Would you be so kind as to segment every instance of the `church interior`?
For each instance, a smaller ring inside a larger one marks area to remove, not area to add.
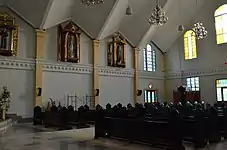
[[[223,0],[63,0],[0,0],[0,139],[0,146],[7,145],[2,150],[30,149],[57,150],[82,149],[157,149],[170,146],[173,150],[200,148],[206,150],[225,150],[227,145],[224,139],[227,138],[227,62],[226,58],[227,40],[227,2]],[[96,140],[82,141],[77,139],[88,137],[82,132],[93,135]],[[130,140],[126,145],[115,138]],[[18,135],[28,140],[24,143],[18,139]],[[185,139],[190,137],[189,144]],[[74,132],[73,124],[77,126]],[[43,144],[41,141],[51,141]],[[131,141],[140,141],[136,144]],[[71,136],[66,139],[66,134]],[[55,132],[56,127],[60,130]],[[9,142],[14,141],[15,145]]]

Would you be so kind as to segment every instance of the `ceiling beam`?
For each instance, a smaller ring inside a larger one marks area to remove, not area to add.
[[[124,18],[126,9],[128,5],[128,0],[116,0],[116,1],[108,16],[97,37],[98,40],[99,38],[99,40],[104,38],[109,35],[119,30],[119,27],[122,20]]]
[[[53,1],[55,0],[49,0],[49,2],[48,3],[44,14],[43,17],[40,27],[40,29],[43,29],[45,24],[46,24],[47,19],[51,9],[52,4],[53,6]]]
[[[148,42],[149,43],[151,40],[152,42],[152,38],[155,34],[157,30],[155,30],[159,27],[155,25],[151,25],[145,34],[140,41],[138,45],[139,48],[144,48]],[[168,17],[168,11],[171,7],[175,0],[167,0],[167,1],[164,6],[163,9],[165,11]]]
[[[64,2],[61,0],[51,0],[49,1],[53,1],[48,4],[49,9],[48,7],[46,10],[46,14],[45,14],[43,19],[42,26],[45,29],[47,29],[65,21],[66,21],[70,19],[71,11],[75,5],[75,0],[64,0]]]

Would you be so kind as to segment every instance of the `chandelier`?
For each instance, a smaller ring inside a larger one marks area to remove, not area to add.
[[[192,29],[195,33],[197,39],[203,39],[207,37],[208,33],[208,32],[203,25],[204,24],[200,22],[196,22],[198,23],[195,23],[193,28]]]
[[[164,11],[160,5],[159,6],[158,0],[157,1],[157,2],[156,6],[149,19],[149,23],[152,25],[152,24],[160,26],[164,25],[168,20],[168,17],[166,16]]]
[[[81,0],[81,2],[84,6],[91,7],[92,7],[99,4],[104,3],[104,0]]]

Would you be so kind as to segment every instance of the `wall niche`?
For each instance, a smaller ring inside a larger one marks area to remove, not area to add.
[[[113,67],[118,67],[125,68],[126,66],[126,41],[123,36],[122,36],[118,33],[116,33],[111,39],[108,43],[107,59],[107,63],[109,63],[106,65]]]
[[[79,27],[75,25],[72,21],[68,21],[59,25],[58,30],[58,60],[64,62],[80,63],[80,39],[81,31]]]

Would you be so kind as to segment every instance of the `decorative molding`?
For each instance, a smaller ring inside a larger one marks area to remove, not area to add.
[[[215,68],[216,67],[212,68],[201,69],[193,70],[188,70],[182,71],[168,72],[166,73],[166,77],[168,80],[173,79],[177,79],[189,77],[194,76],[202,77],[203,76],[209,76],[222,75],[226,75],[227,73],[227,67],[217,67]]]
[[[10,69],[25,70],[34,70],[35,64],[34,58],[33,60],[31,59],[17,59],[19,58],[15,59],[14,57],[8,58],[4,57],[0,57],[0,68],[3,69]]]
[[[117,68],[115,67],[106,67],[100,66],[98,67],[99,69],[99,75],[104,76],[112,76],[123,77],[127,77],[131,78],[134,77],[134,69]]]
[[[93,69],[92,65],[88,65],[76,64],[64,62],[54,62],[42,61],[43,65],[43,70],[47,72],[55,72],[70,73],[87,74],[91,74],[93,70]]]
[[[93,67],[92,65],[86,65],[78,64],[63,62],[49,61],[45,60],[29,59],[23,59],[16,57],[9,57],[11,58],[5,57],[1,57],[0,55],[0,69],[6,69],[27,70],[34,70],[35,66],[36,63],[43,64],[43,71],[46,72],[52,72],[67,73],[88,74],[92,74],[93,68],[98,68],[99,72],[99,75],[103,76],[107,76],[126,77],[133,78],[134,76],[134,69],[129,69],[112,67],[98,66]],[[139,78],[142,79],[154,79],[163,80],[164,76],[151,72],[147,72],[138,70],[139,72]],[[227,72],[227,67],[226,70]]]
[[[165,78],[163,73],[152,72],[148,71],[139,70],[139,78],[142,79],[153,79],[160,80],[164,80]]]

